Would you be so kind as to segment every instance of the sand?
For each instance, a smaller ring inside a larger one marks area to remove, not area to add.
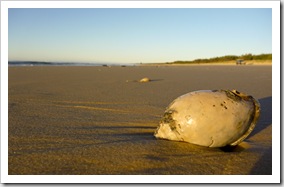
[[[123,67],[49,67],[45,66],[33,67],[9,67],[8,83],[9,93],[8,123],[9,127],[8,142],[9,175],[98,175],[103,174],[138,175],[212,175],[272,175],[272,67],[268,65],[250,66],[204,66],[159,66]],[[203,147],[181,142],[162,140],[157,140],[153,135],[166,107],[177,97],[188,92],[202,89],[235,89],[252,95],[260,101],[262,111],[260,119],[255,129],[247,139],[234,149],[230,150]],[[153,81],[145,83],[136,82],[144,77],[148,77]]]

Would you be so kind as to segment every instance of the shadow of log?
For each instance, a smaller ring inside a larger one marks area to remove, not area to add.
[[[165,79],[152,79],[149,81],[153,82],[157,81],[161,81]]]
[[[261,111],[259,120],[256,125],[254,130],[251,133],[248,138],[257,134],[270,125],[272,125],[272,97],[264,97],[266,98],[259,99],[259,102],[261,107]]]
[[[234,146],[228,146],[230,145],[223,147],[218,148],[224,152],[241,152],[245,150],[246,149],[238,145]]]
[[[272,147],[270,147],[270,148],[266,150],[262,156],[254,166],[251,171],[250,174],[253,175],[272,175]]]
[[[251,137],[259,133],[263,130],[267,128],[268,126],[272,125],[272,97],[264,97],[266,98],[259,99],[259,100],[261,107],[261,112],[259,120],[255,128],[249,136],[250,137]],[[261,157],[254,166],[250,172],[251,175],[271,175],[272,173],[272,146],[267,149],[262,150],[264,151]]]

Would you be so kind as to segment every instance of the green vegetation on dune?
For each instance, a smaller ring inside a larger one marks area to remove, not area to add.
[[[197,59],[190,61],[175,61],[171,63],[178,64],[187,64],[191,63],[195,64],[202,63],[216,63],[220,62],[233,61],[239,59],[241,59],[245,61],[252,60],[272,60],[272,54],[265,54],[255,55],[249,54],[245,54],[240,56],[233,55],[229,55],[218,57],[211,58],[207,59]]]

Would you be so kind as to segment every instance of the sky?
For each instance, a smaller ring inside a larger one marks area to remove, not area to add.
[[[19,60],[24,61],[78,62],[136,63],[171,62],[179,60],[190,60],[228,55],[232,55],[272,53],[272,8],[266,8],[153,8],[52,8],[48,9],[38,8],[8,8],[8,57],[9,61]]]

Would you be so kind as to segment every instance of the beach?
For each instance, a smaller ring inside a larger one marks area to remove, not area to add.
[[[91,67],[53,66],[37,66],[9,67],[8,82],[8,162],[8,175],[272,175],[272,65],[224,65],[152,66],[142,66],[113,66],[109,67],[95,66]],[[192,91],[201,90],[217,90],[219,89],[234,89],[248,94],[259,100],[261,107],[261,113],[260,118],[253,132],[241,143],[233,149],[211,148],[198,146],[189,143],[155,139],[154,133],[167,106],[177,97]],[[150,82],[142,83],[138,81],[145,77],[151,78]]]

